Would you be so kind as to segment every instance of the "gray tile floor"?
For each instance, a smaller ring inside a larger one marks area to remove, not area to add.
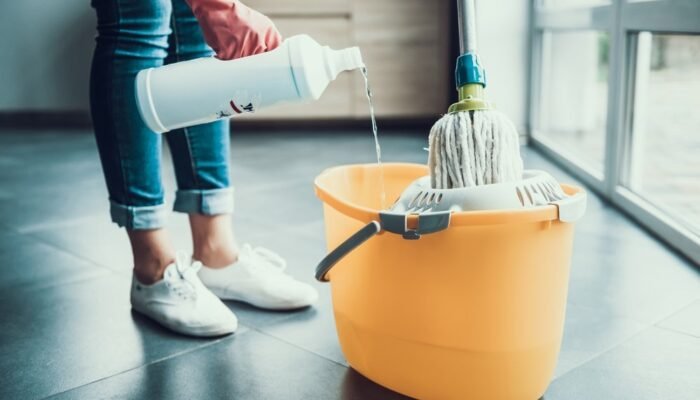
[[[0,258],[3,263],[0,288],[0,398],[103,398],[372,399],[399,399],[403,397],[376,385],[349,369],[337,344],[328,287],[314,282],[311,271],[324,253],[322,214],[310,182],[325,166],[373,161],[373,144],[369,132],[333,132],[322,135],[287,132],[235,132],[232,141],[233,176],[237,189],[237,229],[241,240],[269,246],[288,258],[292,274],[319,287],[322,299],[315,308],[292,313],[265,312],[240,304],[230,303],[244,325],[235,335],[210,341],[174,335],[130,311],[128,300],[130,261],[126,236],[109,222],[105,189],[92,135],[87,132],[50,132],[0,131]],[[700,399],[700,278],[697,270],[600,199],[590,196],[588,213],[578,226],[573,259],[565,337],[554,380],[544,398],[548,399]],[[385,160],[425,162],[425,137],[393,133],[381,136]],[[530,149],[525,150],[526,166],[550,170],[562,182],[576,181]],[[190,248],[185,217],[174,214],[170,220],[174,242],[182,249]],[[174,188],[170,166],[163,173],[169,189]]]

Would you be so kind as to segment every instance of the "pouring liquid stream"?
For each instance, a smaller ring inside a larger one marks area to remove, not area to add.
[[[369,85],[367,69],[366,67],[362,67],[361,72],[363,76],[365,84],[366,94],[368,101],[374,139],[378,167],[380,171],[379,180],[380,178],[380,208],[384,210],[387,206],[386,201],[386,193],[384,172],[381,159],[381,150],[378,138],[378,132],[374,110],[372,99],[372,93]]]

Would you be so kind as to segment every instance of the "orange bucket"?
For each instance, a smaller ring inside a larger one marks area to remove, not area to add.
[[[318,277],[330,279],[336,326],[342,351],[352,367],[371,380],[400,393],[420,399],[493,399],[534,400],[542,396],[552,377],[562,339],[573,237],[573,222],[561,222],[557,205],[517,210],[454,212],[446,229],[411,240],[384,230],[364,243],[346,248],[347,255]],[[328,249],[335,249],[359,230],[370,228],[380,220],[380,168],[375,164],[333,167],[323,172],[315,180],[316,195],[324,202],[324,216]],[[395,199],[414,180],[429,173],[423,164],[383,164],[387,199]],[[579,188],[562,184],[564,191],[585,206],[585,193]],[[405,225],[414,226],[413,216]]]

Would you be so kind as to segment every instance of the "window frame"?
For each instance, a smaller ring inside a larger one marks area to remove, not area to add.
[[[593,190],[622,210],[694,262],[700,265],[700,233],[693,232],[661,209],[623,185],[631,157],[633,111],[635,94],[637,33],[647,31],[654,33],[675,34],[700,34],[700,0],[611,0],[605,5],[597,4],[587,7],[559,8],[547,8],[542,5],[542,0],[531,0],[530,23],[530,65],[528,117],[528,142],[576,176]],[[605,154],[602,174],[577,161],[574,155],[561,148],[539,130],[543,59],[543,43],[545,32],[559,32],[569,30],[594,30],[607,32],[610,39],[606,126],[605,133]]]

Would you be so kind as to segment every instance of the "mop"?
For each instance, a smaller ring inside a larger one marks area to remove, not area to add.
[[[567,223],[575,222],[585,213],[585,193],[565,189],[546,171],[524,170],[519,150],[519,136],[512,122],[503,114],[494,110],[484,98],[485,77],[475,52],[476,46],[474,27],[474,0],[459,0],[459,17],[462,55],[457,60],[456,74],[459,102],[450,106],[448,113],[434,124],[429,135],[429,176],[424,175],[412,181],[389,209],[381,211],[363,227],[331,251],[316,267],[316,280],[328,281],[327,273],[346,255],[380,232],[386,231],[402,235],[403,239],[416,240],[423,235],[435,233],[449,228],[451,223],[458,224],[452,216],[456,213],[475,211],[512,211],[547,206],[556,206],[558,220]],[[342,179],[363,181],[365,172],[352,178],[344,175]]]
[[[447,113],[431,127],[429,138],[429,155],[428,164],[430,171],[432,187],[438,189],[459,188],[521,180],[523,171],[523,164],[519,150],[519,136],[512,122],[503,114],[493,109],[491,104],[484,97],[484,89],[486,85],[485,73],[479,62],[476,52],[475,11],[474,0],[458,0],[458,12],[461,56],[457,59],[456,78],[459,101],[450,106]]]

